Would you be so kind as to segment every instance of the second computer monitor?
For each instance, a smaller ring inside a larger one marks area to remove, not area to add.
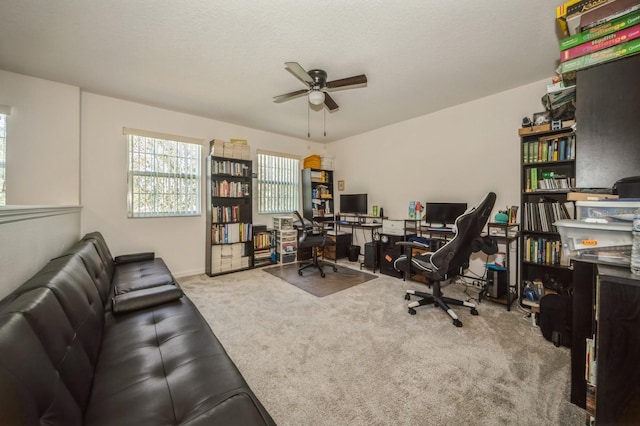
[[[426,202],[425,207],[425,218],[426,222],[430,223],[432,227],[440,227],[444,228],[449,224],[454,224],[457,217],[463,214],[467,209],[467,203],[436,202]]]

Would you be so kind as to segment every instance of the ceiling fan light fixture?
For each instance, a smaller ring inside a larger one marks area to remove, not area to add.
[[[325,96],[324,92],[316,90],[312,90],[309,94],[308,96],[309,102],[313,105],[319,105],[323,104],[325,100]]]

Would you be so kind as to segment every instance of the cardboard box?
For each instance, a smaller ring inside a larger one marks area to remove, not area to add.
[[[567,201],[594,201],[608,199],[617,199],[618,195],[599,193],[577,192],[569,192],[567,195]]]
[[[525,135],[532,134],[540,132],[549,131],[551,130],[551,124],[550,123],[536,126],[525,127],[518,129],[518,133],[520,136]]]

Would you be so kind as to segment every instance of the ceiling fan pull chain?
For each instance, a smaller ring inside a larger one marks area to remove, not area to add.
[[[326,138],[326,108],[323,108],[324,116],[324,135]]]
[[[308,138],[310,138],[310,106],[307,102],[308,108]]]

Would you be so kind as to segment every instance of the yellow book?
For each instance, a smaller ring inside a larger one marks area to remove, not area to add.
[[[564,37],[568,37],[570,35],[569,33],[568,26],[566,20],[566,15],[568,7],[582,0],[570,0],[556,7],[556,14],[557,20],[560,30]]]

